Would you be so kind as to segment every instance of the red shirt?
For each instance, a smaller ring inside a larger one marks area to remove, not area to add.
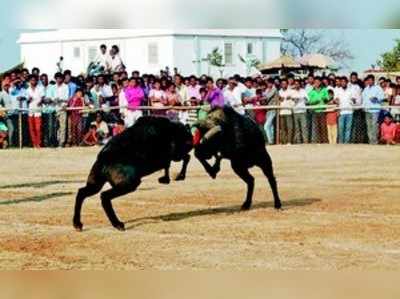
[[[381,124],[381,137],[382,139],[387,141],[389,140],[393,140],[395,139],[397,127],[395,123],[391,122],[390,124],[386,124],[385,122]]]

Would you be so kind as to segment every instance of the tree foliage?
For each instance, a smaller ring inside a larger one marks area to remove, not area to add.
[[[343,67],[347,65],[349,60],[353,59],[353,56],[346,42],[342,39],[333,37],[330,35],[328,36],[324,30],[291,29],[282,29],[283,39],[281,50],[282,53],[296,57],[300,57],[306,54],[312,54],[319,53],[330,57],[339,65]]]
[[[396,43],[395,47],[391,50],[382,54],[380,59],[377,61],[378,65],[386,71],[390,72],[393,71],[400,71],[400,39],[395,39]]]

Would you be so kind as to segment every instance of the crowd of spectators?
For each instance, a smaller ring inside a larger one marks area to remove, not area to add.
[[[157,74],[141,74],[137,71],[128,74],[118,56],[118,48],[114,49],[114,56],[110,63],[102,46],[100,56],[87,75],[73,76],[69,70],[62,70],[61,62],[57,64],[59,70],[53,77],[43,73],[37,68],[17,70],[5,74],[1,80],[0,103],[0,147],[17,147],[22,139],[22,146],[49,147],[90,146],[105,143],[111,137],[131,126],[143,115],[152,115],[190,124],[206,117],[209,110],[216,107],[231,106],[239,113],[254,119],[265,134],[265,140],[267,144],[320,143],[346,143],[395,144],[400,142],[400,77],[393,82],[385,78],[376,79],[371,75],[361,80],[355,72],[348,77],[331,74],[322,77],[310,75],[304,78],[298,78],[292,74],[282,77],[242,77],[238,75],[225,79],[214,80],[206,75],[182,77],[175,68],[172,74],[166,69]],[[144,106],[153,107],[146,110]]]

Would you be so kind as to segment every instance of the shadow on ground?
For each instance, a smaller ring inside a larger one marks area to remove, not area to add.
[[[56,180],[54,181],[34,182],[25,183],[9,185],[0,186],[0,189],[4,189],[23,188],[41,188],[53,185],[64,184],[70,184],[85,183],[81,181],[72,181],[60,180]]]
[[[58,193],[53,193],[41,195],[33,196],[20,199],[17,199],[5,201],[0,201],[0,205],[9,205],[25,203],[32,202],[40,202],[56,198],[73,194],[72,192],[56,192]]]
[[[184,212],[170,213],[168,214],[149,217],[146,217],[130,220],[124,223],[127,224],[133,223],[134,224],[128,227],[127,226],[127,230],[131,229],[147,224],[155,223],[161,221],[178,221],[190,218],[197,217],[213,215],[224,214],[233,214],[240,213],[241,205],[235,205],[233,206],[223,207],[203,209],[191,211]],[[289,209],[292,207],[300,207],[314,204],[321,201],[321,199],[311,198],[306,199],[296,199],[285,201],[283,203],[283,209]],[[252,210],[259,209],[269,208],[273,208],[274,206],[273,202],[263,202],[261,203],[257,203],[252,205]]]

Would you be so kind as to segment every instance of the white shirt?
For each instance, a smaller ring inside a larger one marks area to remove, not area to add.
[[[19,107],[19,102],[14,98],[10,96],[11,95],[4,90],[2,91],[0,91],[0,104],[3,104],[5,109],[7,109],[6,113],[7,112],[9,114],[16,112],[16,111]]]
[[[114,58],[110,56],[108,56],[107,61],[107,66],[109,70],[113,73],[119,71],[121,66],[123,65],[122,60],[119,55],[116,55]]]
[[[109,55],[107,53],[103,54],[100,52],[96,57],[94,61],[96,63],[100,65],[101,66],[103,66],[106,70],[107,64],[108,59],[109,61]]]
[[[226,86],[223,93],[225,105],[231,106],[232,108],[240,114],[242,115],[246,114],[242,104],[241,97],[241,93],[240,88],[236,87],[232,90],[227,87]]]
[[[27,94],[29,106],[29,109],[41,109],[41,103],[45,95],[45,92],[43,87],[39,85],[37,85],[34,89],[30,86],[27,90]],[[41,111],[29,111],[29,116],[34,116],[36,117],[41,116]]]
[[[119,110],[123,117],[125,117],[126,113],[126,108],[128,105],[128,103],[125,95],[125,91],[123,90],[121,90],[118,97],[118,104],[120,107],[124,107],[125,108],[120,108],[120,110]]]
[[[343,115],[347,114],[351,114],[353,113],[353,109],[352,108],[354,104],[353,103],[352,96],[353,94],[351,89],[349,88],[345,88],[347,89],[340,88],[335,95],[335,96],[339,101],[338,105],[339,103],[340,114]]]
[[[292,97],[293,90],[288,88],[288,89],[285,90],[281,89],[279,91],[279,97],[283,99],[280,103],[280,106],[284,107],[291,108],[295,106],[295,102],[291,99]],[[292,110],[290,109],[281,109],[279,114],[282,115],[290,115],[292,114]]]
[[[294,106],[294,113],[305,113],[306,111],[307,94],[305,90],[305,89],[302,88],[298,90],[294,89],[292,89],[292,97],[294,101],[295,105]]]
[[[357,84],[351,84],[351,82],[348,86],[348,87],[352,92],[352,97],[355,99],[356,105],[362,105],[362,91],[359,85]]]
[[[102,86],[98,86],[98,88],[100,89],[96,90],[96,87],[93,87],[91,91],[92,92],[96,94],[98,96],[100,96],[104,98],[108,98],[113,96],[112,88],[109,85],[105,84]]]
[[[54,101],[56,101],[56,106],[61,107],[65,107],[69,98],[69,89],[67,84],[63,83],[61,85],[57,85],[57,84],[53,87],[54,89],[54,95],[53,93],[54,98],[51,99]]]

